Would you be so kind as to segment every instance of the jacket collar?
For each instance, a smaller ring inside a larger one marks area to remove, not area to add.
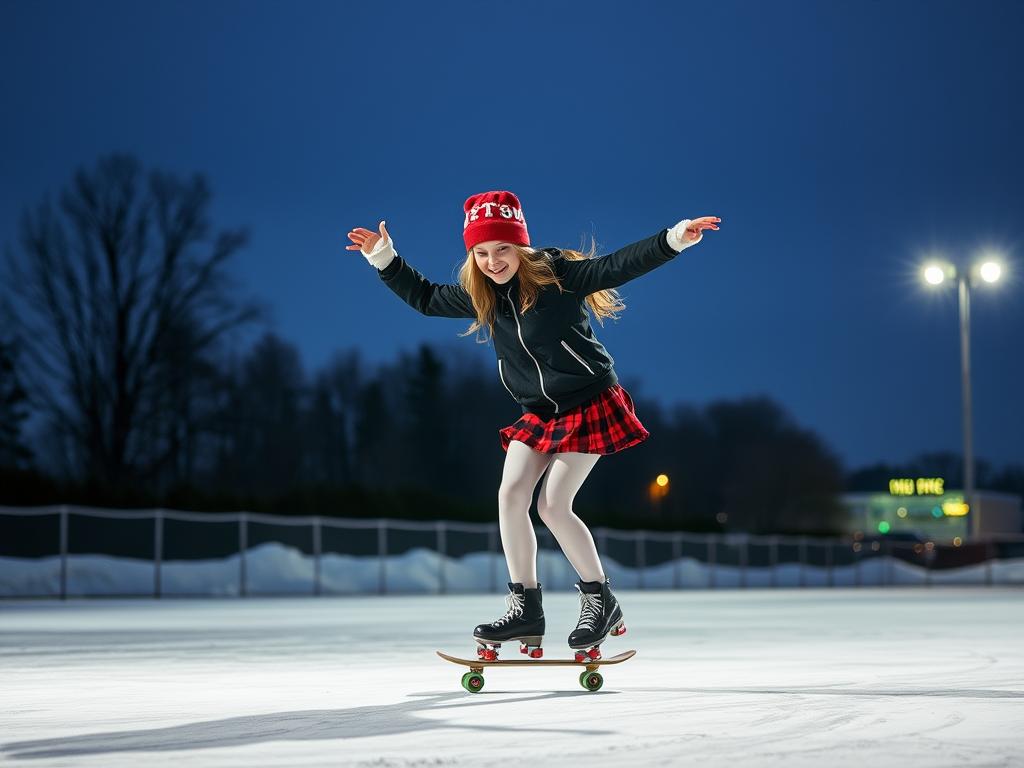
[[[518,270],[507,283],[503,285],[494,285],[495,291],[505,296],[512,298],[518,294],[519,284],[519,276]]]

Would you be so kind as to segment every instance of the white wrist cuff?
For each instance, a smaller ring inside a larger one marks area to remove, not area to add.
[[[683,219],[672,227],[668,228],[667,233],[667,240],[669,247],[676,251],[677,253],[699,242],[702,238],[702,233],[696,240],[690,241],[685,240],[683,236],[684,232],[691,222],[691,219]]]
[[[360,251],[368,261],[368,262],[379,270],[383,270],[397,255],[397,254],[390,239],[386,240],[382,238],[376,244],[372,251],[368,253]]]

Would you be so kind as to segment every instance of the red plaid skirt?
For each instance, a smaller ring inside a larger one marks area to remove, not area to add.
[[[589,400],[565,412],[546,420],[532,413],[525,413],[513,424],[498,430],[503,450],[507,452],[509,443],[513,440],[524,442],[534,450],[545,453],[570,452],[611,454],[642,442],[650,435],[636,416],[631,396],[617,383]]]

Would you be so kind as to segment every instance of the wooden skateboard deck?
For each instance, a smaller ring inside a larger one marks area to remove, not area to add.
[[[589,691],[597,691],[603,684],[603,677],[597,670],[598,666],[621,663],[631,658],[636,654],[636,650],[629,650],[611,657],[577,662],[573,659],[515,659],[486,661],[481,659],[472,660],[459,658],[436,650],[437,655],[447,661],[469,667],[470,671],[463,675],[462,684],[467,691],[478,692],[483,688],[483,668],[489,666],[518,666],[522,667],[549,666],[576,666],[584,669],[580,676],[580,684]]]

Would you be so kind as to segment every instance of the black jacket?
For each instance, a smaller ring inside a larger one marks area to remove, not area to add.
[[[678,254],[669,246],[664,229],[654,235],[603,256],[579,260],[566,259],[558,248],[544,248],[564,289],[562,294],[554,284],[541,289],[533,306],[525,314],[519,311],[518,271],[505,286],[491,282],[498,299],[493,332],[499,378],[523,411],[549,418],[573,408],[618,382],[612,357],[592,332],[585,297],[600,290],[615,288],[672,260]],[[379,274],[384,283],[410,306],[426,316],[476,318],[470,295],[458,284],[433,284],[398,255]]]

